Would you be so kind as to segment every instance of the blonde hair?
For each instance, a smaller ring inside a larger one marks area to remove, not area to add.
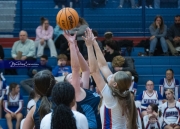
[[[114,80],[117,84],[117,88],[114,87],[110,87],[112,91],[113,96],[117,97],[118,99],[119,105],[121,106],[122,110],[122,114],[125,114],[127,121],[127,128],[130,129],[137,129],[137,125],[136,121],[137,115],[136,107],[134,102],[134,98],[130,91],[128,90],[131,84],[131,80],[130,76],[125,73],[126,72],[120,71],[115,74]]]
[[[121,56],[117,56],[113,58],[112,62],[112,66],[115,67],[120,67],[124,64],[125,60],[125,58]]]
[[[68,59],[68,58],[65,54],[61,54],[59,55],[58,56],[58,61],[60,59],[64,59],[66,62]]]
[[[174,91],[172,89],[168,89],[164,92],[168,91],[174,95]]]

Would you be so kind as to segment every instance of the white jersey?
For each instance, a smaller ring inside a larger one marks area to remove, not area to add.
[[[155,123],[150,123],[149,121],[149,117],[150,116],[146,115],[143,117],[143,121],[145,129],[161,129],[160,124],[158,121],[158,120],[159,119],[155,119],[157,120]]]
[[[86,117],[81,113],[76,111],[72,111],[74,115],[74,117],[76,121],[76,125],[77,129],[89,129],[88,126],[88,122]],[[40,124],[40,129],[51,129],[51,119],[52,113],[48,113],[50,114],[45,115],[42,120]]]
[[[180,102],[176,101],[175,106],[173,107],[168,107],[168,102],[165,102],[165,103],[161,105],[161,110],[163,117],[163,127],[172,123],[178,124],[180,119],[179,120],[180,116]]]
[[[163,79],[161,79],[160,82],[159,86],[159,90],[164,99],[166,99],[165,93],[164,92],[168,89],[172,89],[174,91],[175,95],[175,99],[178,100],[179,96],[178,97],[179,91],[178,93],[179,89],[179,81],[177,79],[173,78],[169,84],[166,78]]]
[[[153,94],[148,94],[147,91],[144,91],[139,95],[137,100],[141,102],[141,106],[143,106],[140,108],[146,109],[146,106],[147,108],[149,104],[153,103],[154,104],[158,104],[156,105],[161,104],[162,104],[162,98],[161,94],[154,90],[152,93]]]
[[[141,103],[139,101],[135,101],[136,108],[137,110],[137,114],[138,116],[137,121],[138,129],[142,129],[142,124],[140,115],[141,113]]]
[[[133,81],[131,84],[130,89],[129,87],[129,91],[131,91],[135,94],[133,95],[136,96],[137,90],[137,84]]]

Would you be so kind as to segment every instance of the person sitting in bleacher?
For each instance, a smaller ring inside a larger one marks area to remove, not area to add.
[[[122,71],[129,71],[133,74],[131,75],[134,76],[134,80],[137,84],[138,80],[138,75],[135,69],[134,63],[134,59],[133,59],[129,57],[115,56],[117,57],[114,57],[112,62],[113,72]]]
[[[130,0],[131,2],[131,7],[134,8],[135,8],[135,0]],[[120,3],[119,8],[123,8],[124,0],[120,0]]]
[[[22,30],[21,32],[20,30],[19,36],[20,40],[15,42],[13,45],[11,52],[11,56],[13,57],[7,60],[23,60],[21,61],[27,60],[31,60],[35,61],[35,57],[34,59],[35,53],[35,45],[33,40],[29,39],[28,40],[28,35],[26,31]],[[15,69],[5,69],[5,74],[7,75],[11,74],[9,75],[16,75],[17,73]]]
[[[57,53],[53,40],[52,41],[53,35],[53,27],[49,25],[49,23],[48,19],[47,19],[43,17],[42,16],[40,20],[41,24],[41,25],[37,27],[36,31],[36,35],[35,44],[38,49],[37,50],[37,57],[39,57],[43,55],[44,53],[44,48],[46,47],[46,43],[47,44],[50,50],[51,56],[52,57],[57,57]]]
[[[164,56],[168,56],[168,47],[166,42],[165,37],[167,33],[167,27],[164,23],[162,16],[158,15],[157,15],[154,20],[154,21],[150,26],[149,28],[151,36],[150,39],[150,51],[149,56],[153,56],[156,46],[156,45],[158,42],[159,40],[161,44],[161,45],[164,55]]]
[[[33,76],[38,72],[42,70],[47,70],[51,71],[52,70],[51,66],[49,66],[47,65],[48,59],[49,58],[45,55],[42,55],[40,59],[40,62],[38,64],[40,65],[37,67],[33,67],[29,69],[28,74],[30,78],[25,80],[22,80],[20,83],[20,84],[24,89],[27,93],[28,92],[29,95],[31,91],[32,91],[33,87]]]
[[[26,117],[23,125],[23,129],[33,129],[35,125],[35,129],[40,129],[40,123],[42,119],[46,114],[50,113],[53,106],[54,106],[50,98],[52,89],[56,82],[54,77],[51,72],[47,70],[44,70],[39,72],[33,77],[34,89],[34,90],[37,96],[38,101],[37,99],[36,105],[31,108]]]
[[[155,104],[149,104],[146,110],[147,110],[147,116],[146,114],[143,118],[144,128],[147,129],[161,129],[161,123],[159,121],[159,116],[162,114],[158,114],[158,106]]]
[[[162,113],[163,117],[162,129],[180,129],[179,121],[180,117],[180,102],[179,102],[174,99],[174,93],[172,89],[167,89],[169,90],[165,91],[166,99],[167,97],[167,102],[166,102],[160,106],[160,109]]]
[[[146,82],[146,90],[145,90],[140,94],[138,96],[137,101],[139,101],[141,103],[142,113],[141,112],[142,117],[146,115],[147,115],[147,113],[146,108],[147,108],[149,104],[153,103],[154,104],[161,105],[162,103],[162,99],[163,99],[161,95],[158,91],[154,90],[154,85],[153,81],[149,80]]]
[[[167,69],[166,72],[166,77],[160,80],[159,86],[159,90],[164,99],[166,99],[165,92],[167,89],[172,89],[174,91],[175,95],[175,98],[178,102],[179,96],[179,80],[174,78],[174,71],[171,69]]]
[[[168,39],[166,41],[170,50],[172,54],[172,55],[176,56],[180,54],[178,52],[175,48],[179,46],[180,48],[180,15],[176,15],[174,19],[174,23],[169,29],[167,33],[167,37]],[[180,53],[180,50],[179,51]]]
[[[67,56],[64,54],[60,54],[58,57],[58,59],[57,66],[54,67],[52,71],[52,74],[55,76],[53,77],[65,76],[70,73],[72,73],[71,66],[68,66],[67,63]]]
[[[8,129],[13,129],[12,119],[16,119],[16,129],[19,129],[20,127],[20,123],[23,117],[23,116],[21,112],[21,111],[23,108],[23,96],[21,96],[20,92],[20,88],[18,84],[15,83],[11,83],[9,87],[9,91],[8,95],[5,95],[4,100],[3,107],[4,105],[4,110],[6,113],[5,117],[7,121]]]
[[[113,40],[107,40],[106,42],[105,40],[106,47],[105,48],[105,52],[104,56],[106,60],[106,62],[112,62],[113,58],[117,56],[120,56],[120,51],[119,53],[118,47],[115,41]]]

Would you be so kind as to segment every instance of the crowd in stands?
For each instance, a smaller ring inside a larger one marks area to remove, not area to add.
[[[139,94],[136,94],[138,89],[138,74],[136,71],[133,58],[129,57],[123,57],[117,48],[118,48],[118,44],[113,40],[111,31],[105,34],[106,40],[101,43],[93,36],[98,34],[97,33],[89,29],[87,24],[80,24],[72,31],[59,33],[56,35],[63,37],[65,42],[69,50],[67,56],[66,53],[62,53],[57,56],[57,65],[53,68],[47,65],[48,58],[43,52],[40,56],[39,67],[33,67],[28,69],[29,79],[20,81],[20,85],[12,82],[12,83],[8,85],[2,73],[0,82],[1,92],[0,102],[3,103],[4,111],[6,112],[5,117],[7,120],[8,129],[13,129],[12,119],[16,119],[16,129],[34,129],[32,128],[41,129],[59,128],[68,129],[89,129],[87,128],[95,129],[108,128],[117,129],[126,128],[141,129],[145,128],[150,129],[154,128],[155,129],[179,129],[180,108],[179,97],[179,80],[174,77],[174,71],[171,69],[167,69],[165,77],[159,80],[159,91],[154,90],[154,84],[152,80],[147,80],[146,85],[146,90]],[[40,42],[33,42],[33,40],[28,39],[26,31],[20,31],[20,40],[14,43],[12,50],[12,56],[13,60],[32,60],[36,61],[35,44],[41,44],[41,41],[48,42],[48,39],[39,38]],[[27,106],[27,116],[23,119],[22,109],[23,105],[23,97],[20,93],[20,86],[31,96]],[[150,26],[150,30],[153,31],[154,27],[157,29],[154,38],[159,38],[158,33],[164,33],[160,31],[161,27],[161,16],[156,16],[154,23]],[[78,41],[78,34],[79,28],[86,32],[80,35],[82,38]],[[180,17],[176,15],[174,26],[178,25]],[[45,29],[45,23],[41,27],[44,35],[48,34]],[[79,49],[86,47],[86,52],[83,56],[84,51]],[[79,41],[84,45],[83,47],[78,46]],[[0,112],[2,118],[2,106]],[[52,31],[50,38],[52,41]],[[48,22],[47,19],[42,22]],[[103,45],[106,49],[104,51]],[[57,38],[55,39],[62,42]],[[86,26],[81,28],[80,26]]]
[[[75,7],[79,5],[81,1],[79,0],[54,0],[56,10],[58,8],[71,7]],[[160,7],[161,2],[166,2],[166,1],[160,0],[145,0],[145,8],[154,9],[152,8],[159,9]],[[142,8],[142,0],[126,0],[129,1],[131,4],[131,8]],[[101,5],[105,5],[108,1],[109,0],[90,0],[91,3],[93,7],[97,7]],[[124,2],[124,0],[120,0],[120,4],[119,4],[118,8],[123,8]],[[177,3],[177,7],[180,8],[180,0],[175,0],[177,1],[171,0],[173,1],[168,1],[169,2],[175,2]]]

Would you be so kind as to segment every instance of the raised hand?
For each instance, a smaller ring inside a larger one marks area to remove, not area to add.
[[[83,35],[82,38],[84,39],[86,46],[91,46],[94,42],[96,40],[96,36],[95,38],[94,36],[91,29],[89,28],[87,28],[85,32],[85,38]]]
[[[77,32],[75,32],[75,33],[72,37],[68,31],[64,31],[64,35],[63,33],[64,36],[67,40],[69,44],[69,45],[73,43],[74,45],[75,41]]]

